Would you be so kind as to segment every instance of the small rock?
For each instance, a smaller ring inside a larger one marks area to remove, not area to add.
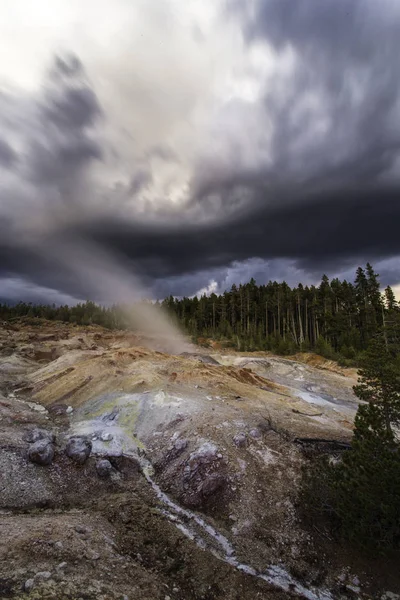
[[[169,595],[166,595],[164,599],[165,600],[171,600],[171,599]]]
[[[62,562],[56,567],[60,570],[62,570],[66,568],[67,566],[67,562],[64,561]]]
[[[259,429],[255,428],[254,428],[249,431],[250,438],[251,437],[254,439],[259,439],[263,436],[262,435]]]
[[[68,406],[65,412],[67,413],[65,414],[72,414],[74,410],[72,406]]]
[[[37,412],[43,413],[47,413],[48,412],[45,406],[42,405],[35,402],[28,402],[27,400],[26,404],[33,410]]]
[[[101,435],[101,439],[103,442],[107,442],[112,440],[113,438],[112,434],[107,432],[103,432]]]
[[[29,593],[33,588],[34,586],[34,580],[32,579],[28,579],[24,584],[24,590]]]
[[[67,406],[64,404],[56,404],[49,407],[49,412],[50,412],[55,415],[58,416],[64,415],[66,412]]]
[[[183,438],[179,438],[175,441],[174,445],[174,449],[178,452],[181,452],[187,448],[188,444],[188,440]]]
[[[42,466],[49,465],[52,463],[54,456],[54,447],[49,439],[41,439],[31,445],[28,451],[28,459],[34,463]]]
[[[175,593],[179,592],[179,588],[175,587],[173,587],[172,591]]]
[[[47,580],[51,578],[51,572],[47,571],[43,571],[35,574],[35,579],[40,579]]]
[[[360,593],[360,587],[352,585],[348,585],[347,584],[346,589],[355,593],[356,594]]]
[[[352,580],[352,584],[355,586],[360,586],[360,580],[356,575]]]
[[[63,545],[61,541],[58,541],[54,544],[55,548],[60,549],[64,548],[63,547]]]
[[[105,459],[102,459],[96,462],[96,469],[98,476],[103,478],[108,477],[111,473],[113,467],[109,460]]]
[[[77,533],[84,534],[88,532],[87,527],[86,527],[82,525],[76,525],[75,528],[74,528]]]
[[[238,447],[245,447],[247,444],[247,438],[245,433],[240,433],[236,435],[235,435],[233,439],[234,444]]]
[[[92,448],[92,443],[86,438],[82,436],[73,436],[68,440],[65,452],[69,458],[78,464],[83,464],[88,458],[91,452]]]

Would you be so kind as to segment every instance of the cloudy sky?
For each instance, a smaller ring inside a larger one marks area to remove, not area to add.
[[[0,5],[0,299],[69,302],[89,297],[106,301],[124,299],[129,290],[144,289],[154,297],[191,295],[201,291],[220,291],[254,276],[259,283],[285,279],[289,284],[318,282],[322,273],[352,278],[357,265],[372,261],[384,284],[400,285],[400,2],[394,0],[109,0],[15,0]]]

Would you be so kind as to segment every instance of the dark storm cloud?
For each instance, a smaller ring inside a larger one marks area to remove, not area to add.
[[[50,96],[46,101],[42,109],[44,118],[47,119],[60,129],[65,130],[66,128],[79,129],[93,123],[98,116],[100,112],[96,97],[92,90],[87,88],[69,89],[65,87],[58,93]]]
[[[214,138],[219,151],[208,148],[198,157],[191,181],[191,197],[180,215],[176,208],[148,213],[146,222],[121,217],[116,206],[114,211],[94,210],[90,220],[77,218],[73,225],[67,224],[59,235],[91,241],[126,258],[158,295],[171,291],[177,295],[194,293],[214,277],[221,286],[226,279],[226,265],[247,265],[242,273],[262,273],[262,266],[249,265],[249,259],[284,260],[274,271],[280,277],[285,265],[293,264],[293,277],[298,273],[316,275],[350,269],[351,262],[384,260],[400,255],[400,60],[400,8],[394,0],[302,0],[258,0],[231,4],[230,14],[239,20],[248,47],[268,47],[290,65],[265,80],[260,101],[231,100],[221,107]],[[57,188],[62,196],[74,198],[76,207],[86,208],[86,200],[79,183],[94,162],[106,155],[95,133],[95,125],[104,116],[96,96],[85,78],[81,63],[70,58],[56,60],[53,86],[37,104],[42,127],[40,135],[30,140],[27,167],[32,181],[48,196],[47,187]],[[59,288],[81,298],[83,294],[82,283],[58,270],[51,257],[45,259],[21,247],[16,253],[0,241],[0,274],[18,273],[28,275],[44,286]],[[140,194],[154,181],[148,165],[135,165],[136,173],[128,186],[130,195]],[[149,149],[147,157],[173,162],[177,157],[162,145]],[[400,269],[394,257],[382,275],[386,284],[400,281]],[[4,162],[2,149],[0,144],[0,163]]]
[[[54,60],[54,65],[51,74],[56,80],[62,77],[74,77],[78,75],[82,75],[84,71],[82,63],[76,55],[70,54],[65,56],[56,56]]]
[[[8,168],[12,166],[17,160],[17,156],[15,152],[9,144],[0,139],[0,165],[4,168]]]
[[[349,256],[363,256],[388,257],[400,252],[400,239],[397,233],[400,220],[400,205],[398,190],[372,190],[367,194],[363,191],[344,189],[342,198],[337,194],[325,197],[322,203],[320,196],[303,199],[295,205],[261,207],[255,212],[225,221],[203,225],[191,224],[171,226],[160,225],[136,226],[115,222],[94,222],[86,228],[84,234],[132,259],[142,272],[152,277],[174,276],[199,270],[221,267],[235,261],[242,261],[252,257],[297,259],[302,268],[311,268],[314,263],[345,262]]]
[[[139,169],[132,178],[130,184],[128,188],[128,194],[134,196],[137,194],[150,183],[152,182],[153,178],[151,172],[145,169]]]
[[[22,277],[39,285],[60,290],[82,290],[82,283],[75,282],[73,274],[60,267],[60,255],[59,242],[63,237],[63,221],[80,220],[90,201],[87,191],[88,177],[91,165],[102,158],[102,147],[92,128],[101,116],[101,110],[95,94],[85,79],[83,69],[80,63],[69,58],[67,62],[57,58],[40,96],[13,96],[4,92],[1,97],[3,109],[0,119],[0,127],[5,136],[17,140],[17,146],[21,149],[19,153],[12,151],[6,140],[0,143],[0,161],[4,166],[0,187],[0,278]],[[60,229],[53,237],[48,233],[53,228]],[[26,289],[21,287],[11,285],[11,289]]]

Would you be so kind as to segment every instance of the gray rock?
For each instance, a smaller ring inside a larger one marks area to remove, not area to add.
[[[72,460],[78,464],[84,464],[90,455],[92,448],[92,443],[86,437],[80,436],[73,436],[68,440],[65,452],[68,457]]]
[[[35,579],[40,579],[47,580],[51,578],[51,572],[47,571],[43,571],[35,574]]]
[[[66,568],[67,566],[67,562],[64,561],[60,563],[57,567],[57,569],[62,570]]]
[[[177,453],[183,452],[187,447],[188,445],[188,440],[183,438],[179,438],[175,441],[174,446],[174,448]]]
[[[355,594],[359,594],[361,590],[362,589],[358,586],[350,585],[346,585],[346,589],[354,593]]]
[[[63,545],[61,541],[58,541],[54,544],[55,548],[59,549],[59,550],[63,548]]]
[[[101,440],[105,442],[111,441],[113,438],[112,434],[107,432],[103,432],[101,435]]]
[[[67,413],[65,414],[72,414],[74,410],[72,406],[68,406],[65,412]]]
[[[113,467],[112,466],[109,460],[105,459],[102,459],[96,462],[96,469],[98,476],[104,478],[108,477],[111,473]]]
[[[88,532],[88,531],[87,527],[80,525],[76,525],[75,528],[74,528],[77,533],[84,534]]]
[[[240,433],[236,435],[235,435],[233,439],[234,444],[238,447],[245,447],[247,444],[247,438],[245,433]]]
[[[33,579],[28,579],[24,584],[24,591],[28,592],[29,593],[33,588],[35,583]]]
[[[200,465],[206,465],[210,464],[217,459],[218,448],[213,443],[209,442],[204,442],[199,448],[190,454],[188,462],[191,471],[196,471]]]
[[[28,457],[29,461],[42,466],[49,465],[52,463],[54,456],[54,447],[49,439],[41,439],[31,445],[28,451]]]
[[[28,431],[23,435],[23,440],[29,443],[34,443],[40,440],[47,439],[51,441],[51,442],[55,442],[55,435],[50,431],[43,429],[36,428]]]
[[[251,437],[254,439],[260,439],[262,436],[261,432],[258,428],[254,428],[249,431],[250,438]]]

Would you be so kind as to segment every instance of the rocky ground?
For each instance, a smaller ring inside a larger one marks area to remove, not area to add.
[[[140,336],[91,327],[27,320],[0,327],[0,598],[191,600],[196,599],[304,598],[326,600],[338,598],[399,598],[400,580],[394,561],[358,556],[301,521],[297,493],[302,468],[311,450],[339,452],[350,442],[357,403],[352,390],[357,374],[311,355],[302,355],[291,361],[261,353],[228,353],[216,347],[209,349],[190,347],[181,354],[170,355]]]

